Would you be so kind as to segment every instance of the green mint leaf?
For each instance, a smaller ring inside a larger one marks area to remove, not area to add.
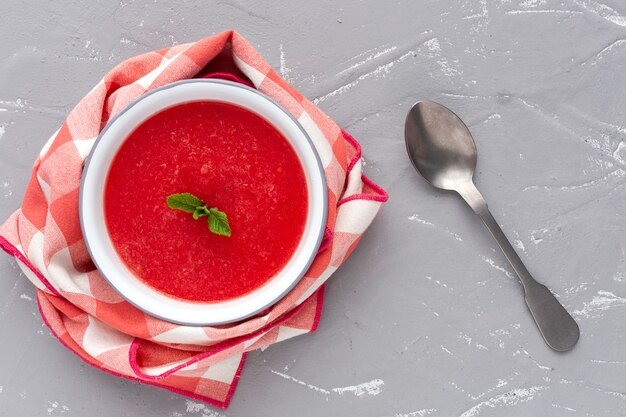
[[[215,208],[209,209],[201,199],[189,193],[181,193],[179,194],[172,194],[166,198],[168,207],[172,209],[185,211],[192,214],[193,219],[197,220],[202,217],[207,217],[208,225],[211,232],[215,234],[230,237],[231,235],[231,231],[226,214]]]
[[[193,211],[193,216],[194,220],[196,220],[204,216],[208,216],[210,212],[209,211],[206,206],[198,206],[200,207],[196,207],[194,213]]]
[[[211,208],[209,211],[208,220],[208,224],[210,231],[216,234],[231,237],[231,231],[226,214],[220,211],[215,208]]]
[[[189,193],[183,193],[179,194],[173,194],[167,197],[167,204],[169,208],[174,209],[181,210],[190,213],[194,213],[199,206],[203,206],[204,202],[195,196]]]

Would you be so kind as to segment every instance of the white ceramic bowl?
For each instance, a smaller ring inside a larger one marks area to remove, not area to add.
[[[278,301],[297,283],[309,267],[321,243],[327,216],[327,191],[324,171],[316,151],[310,139],[298,122],[280,105],[260,92],[237,83],[218,80],[198,79],[176,82],[151,91],[130,104],[110,121],[98,137],[84,168],[80,190],[79,210],[82,230],[89,253],[100,272],[117,292],[132,304],[149,314],[171,322],[194,326],[222,324],[237,321],[255,314]],[[109,167],[120,146],[137,126],[161,110],[189,101],[216,101],[234,104],[256,113],[277,128],[293,147],[302,165],[308,189],[308,213],[302,239],[294,254],[285,267],[274,277],[260,288],[238,298],[222,302],[210,303],[189,302],[169,297],[145,284],[130,271],[119,257],[111,242],[104,218],[104,190]]]

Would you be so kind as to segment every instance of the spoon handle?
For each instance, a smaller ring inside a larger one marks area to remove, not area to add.
[[[579,339],[579,328],[576,322],[555,297],[548,288],[538,282],[532,277],[489,210],[486,202],[474,184],[471,183],[458,192],[481,219],[496,241],[521,282],[524,289],[526,303],[546,343],[553,349],[557,351],[566,351],[572,349]]]

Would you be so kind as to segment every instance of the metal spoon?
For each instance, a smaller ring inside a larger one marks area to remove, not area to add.
[[[482,220],[502,250],[521,282],[524,289],[526,303],[546,343],[555,351],[566,351],[572,349],[579,339],[579,328],[575,321],[549,290],[532,277],[488,209],[487,204],[473,182],[473,176],[477,160],[477,150],[473,139],[467,127],[459,117],[446,107],[430,101],[423,101],[415,104],[408,113],[405,125],[405,138],[408,154],[416,170],[436,188],[456,191]]]

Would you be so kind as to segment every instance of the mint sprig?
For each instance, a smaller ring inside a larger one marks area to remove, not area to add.
[[[216,208],[208,208],[206,204],[199,198],[189,193],[182,193],[178,194],[173,194],[167,197],[167,204],[170,209],[185,211],[192,214],[193,219],[197,220],[202,217],[207,217],[208,226],[210,231],[215,234],[230,237],[231,231],[226,214]]]

